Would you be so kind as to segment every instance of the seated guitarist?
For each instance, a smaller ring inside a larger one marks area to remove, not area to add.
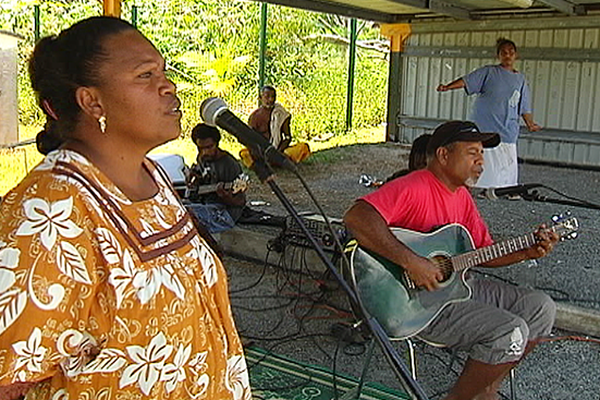
[[[233,227],[241,216],[246,202],[246,198],[244,192],[233,193],[232,189],[226,189],[224,184],[232,182],[242,174],[242,168],[236,159],[229,153],[219,148],[221,134],[217,128],[202,123],[195,126],[192,131],[192,139],[198,149],[197,161],[190,169],[187,181],[188,192],[187,199],[193,203],[187,205],[206,227],[210,233],[218,233]],[[215,191],[205,194],[199,194],[204,186],[217,184]]]
[[[428,163],[426,168],[397,179],[358,200],[345,214],[345,223],[361,246],[385,257],[396,264],[403,266],[416,286],[434,292],[443,278],[442,272],[428,259],[417,255],[394,236],[388,226],[426,232],[450,223],[459,223],[469,231],[476,248],[493,244],[490,235],[467,188],[475,184],[483,170],[483,149],[496,146],[500,137],[494,133],[481,133],[474,123],[466,121],[450,121],[437,127],[428,144],[427,151]],[[468,300],[447,305],[417,336],[424,340],[468,352],[469,356],[461,375],[445,399],[499,399],[497,391],[503,379],[516,364],[536,345],[539,338],[549,333],[553,325],[556,307],[550,297],[541,292],[471,277],[467,281],[473,292]],[[558,240],[558,235],[542,226],[536,232],[539,241],[533,246],[487,263],[484,267],[499,267],[547,255]]]

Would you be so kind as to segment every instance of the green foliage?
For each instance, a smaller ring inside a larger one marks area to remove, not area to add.
[[[222,96],[244,120],[257,105],[259,50],[260,3],[246,0],[166,0],[158,2],[153,0],[138,0],[134,2],[122,2],[123,19],[130,19],[133,4],[138,8],[138,27],[155,45],[167,60],[169,77],[177,84],[178,92],[183,104],[183,128],[186,133],[200,120],[199,110],[201,102],[209,96]],[[293,113],[292,127],[293,135],[302,140],[333,134],[341,134],[345,131],[346,91],[348,68],[348,46],[344,41],[349,35],[349,19],[285,7],[268,5],[268,38],[266,60],[266,82],[277,88],[279,101]],[[357,54],[354,96],[353,124],[355,128],[379,125],[385,119],[385,102],[387,79],[387,64],[381,52],[359,48]],[[13,7],[0,9],[0,29],[10,30],[26,37],[19,45],[19,64],[20,122],[25,125],[42,125],[43,121],[32,92],[26,72],[26,61],[33,48],[34,2],[30,0],[10,0]],[[40,1],[42,36],[56,33],[83,18],[101,13],[101,3],[96,0]],[[362,20],[359,24],[359,40],[379,39],[378,30]]]
[[[39,109],[32,90],[27,72],[27,61],[33,49],[35,41],[34,34],[34,6],[39,3],[40,13],[40,37],[57,34],[77,21],[95,15],[101,14],[102,10],[101,4],[97,0],[79,1],[28,1],[17,0],[12,7],[0,8],[0,29],[12,31],[25,38],[18,43],[19,53],[19,63],[18,86],[19,94],[20,122],[25,125],[43,125],[43,114]]]

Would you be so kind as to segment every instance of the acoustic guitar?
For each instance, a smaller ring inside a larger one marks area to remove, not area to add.
[[[486,247],[475,249],[470,233],[461,224],[449,224],[431,233],[423,233],[397,228],[391,228],[394,235],[403,243],[418,255],[428,258],[444,272],[444,279],[437,290],[429,291],[417,287],[402,267],[366,249],[362,248],[354,241],[350,242],[346,249],[350,256],[350,279],[365,309],[371,316],[376,318],[390,338],[398,340],[408,338],[419,333],[449,304],[468,300],[471,296],[472,292],[464,277],[467,269],[527,248],[536,243],[537,239],[534,233],[501,241]],[[575,237],[579,225],[576,218],[555,217],[553,226],[546,229],[557,233],[561,240]]]

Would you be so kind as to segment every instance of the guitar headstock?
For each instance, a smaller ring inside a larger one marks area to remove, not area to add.
[[[231,191],[234,194],[241,192],[245,192],[248,188],[249,184],[249,176],[245,174],[240,174],[232,183]]]
[[[568,211],[563,214],[553,216],[551,221],[555,224],[552,227],[552,229],[559,237],[561,241],[566,240],[575,239],[578,235],[577,231],[579,228],[579,224],[577,219],[571,215],[572,214]]]

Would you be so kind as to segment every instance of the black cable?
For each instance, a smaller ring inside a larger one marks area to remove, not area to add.
[[[312,337],[327,337],[328,335],[320,333],[313,334],[307,334],[302,336],[298,336],[294,338],[286,337],[282,338],[279,343],[273,344],[270,348],[264,349],[265,353],[260,359],[255,362],[248,365],[248,369],[250,369],[254,366],[259,364],[268,356],[272,354],[274,349],[282,345],[295,340],[301,340],[306,339]]]
[[[285,341],[296,338],[300,332],[301,331],[297,331],[297,332],[283,336],[270,338],[264,337],[259,337],[247,335],[240,333],[240,335],[244,338],[252,340],[257,340],[269,342],[274,342]]]
[[[539,186],[543,188],[544,188],[554,193],[564,197],[570,200],[572,200],[581,203],[582,206],[586,206],[591,207],[596,209],[600,209],[600,205],[584,200],[568,195],[565,194],[551,187],[544,185]]]
[[[230,295],[233,294],[243,292],[258,286],[264,277],[265,277],[267,268],[268,268],[268,263],[267,261],[270,253],[269,249],[266,254],[265,260],[261,274],[256,282],[253,283],[241,289],[230,290]]]
[[[287,306],[293,305],[292,313],[297,323],[297,331],[291,334],[272,338],[247,335],[241,332],[241,336],[246,339],[270,342],[276,342],[271,349],[288,342],[308,338],[320,352],[334,363],[333,380],[336,385],[336,373],[337,365],[335,360],[339,353],[340,346],[339,337],[333,358],[316,339],[325,335],[321,334],[311,334],[301,337],[299,333],[307,331],[305,322],[308,317],[315,312],[317,304],[326,304],[327,291],[321,290],[313,291],[307,290],[305,276],[315,281],[315,275],[310,269],[306,259],[306,249],[298,251],[293,247],[286,246],[280,257],[277,265],[278,269],[275,276],[277,296],[285,296],[282,291],[287,287],[292,287],[297,291],[296,298],[286,302]],[[262,270],[261,276],[254,284],[249,286],[248,289],[255,288],[263,279],[266,269]],[[254,311],[251,307],[237,306],[241,309]],[[306,311],[299,308],[302,304],[308,304]],[[256,298],[259,296],[243,296],[244,299]],[[337,386],[334,389],[336,399],[338,397]],[[364,353],[364,345],[360,350],[360,354]],[[323,277],[328,271],[324,271],[319,278]],[[282,308],[285,306],[276,306],[270,308]],[[290,264],[299,268],[289,267]],[[337,306],[330,306],[336,310]],[[349,349],[349,345],[343,350]],[[232,296],[233,299],[239,296]]]
[[[345,248],[341,243],[336,233],[333,228],[329,219],[324,210],[312,192],[310,188],[307,183],[298,171],[293,171],[295,175],[299,180],[309,196],[311,200],[316,207],[323,218],[330,233],[334,241],[335,247],[340,254],[346,266],[348,268],[350,264],[348,259],[344,252]]]
[[[291,334],[282,337],[272,338],[264,337],[259,337],[247,335],[242,332],[241,336],[247,339],[254,340],[275,341],[292,338],[296,336],[302,332],[303,328],[300,323],[295,333]],[[300,298],[296,297],[287,302],[286,307],[288,307],[294,303],[294,310],[298,309],[297,308],[298,301]],[[312,310],[308,310],[306,314],[304,315],[296,311],[294,311],[297,320],[302,321],[305,317]],[[286,317],[282,317],[280,320],[268,333],[272,333],[282,324]],[[281,297],[281,294],[278,296]]]
[[[270,340],[265,337],[271,334],[277,330],[283,323],[286,319],[285,314],[280,314],[279,319],[275,324],[271,324],[271,329],[264,333],[262,338],[246,335],[242,332],[240,332],[240,335],[245,338],[252,340]],[[282,309],[289,307],[296,300],[292,298],[288,302],[270,307],[263,307],[254,310],[249,307],[239,306],[235,306],[239,309],[245,309],[251,311],[262,312],[271,310]],[[259,296],[244,296],[243,298],[247,300],[251,298],[270,298],[281,299],[282,296],[269,296],[261,295]],[[233,299],[237,298],[237,296],[232,296]]]
[[[261,312],[270,311],[287,308],[290,305],[294,302],[293,298],[289,303],[275,306],[259,308],[254,308],[238,305],[236,305],[236,308],[246,311],[251,312]]]
[[[255,362],[248,364],[248,370],[250,370],[258,365],[270,355],[273,354],[273,349],[288,342],[295,340],[309,339],[314,341],[317,337],[331,337],[330,335],[320,334],[308,334],[297,338],[283,340],[267,349],[266,349],[264,354]],[[298,384],[281,387],[274,387],[266,388],[254,387],[253,390],[268,390],[279,391],[297,388],[312,382],[312,376],[308,374],[309,378],[305,381]],[[329,358],[333,360],[334,365],[332,373],[332,382],[333,382],[335,398],[339,398],[337,394],[336,377],[337,377],[335,359],[339,349],[339,340],[334,357],[329,356]],[[304,368],[308,371],[307,367],[300,365]]]

